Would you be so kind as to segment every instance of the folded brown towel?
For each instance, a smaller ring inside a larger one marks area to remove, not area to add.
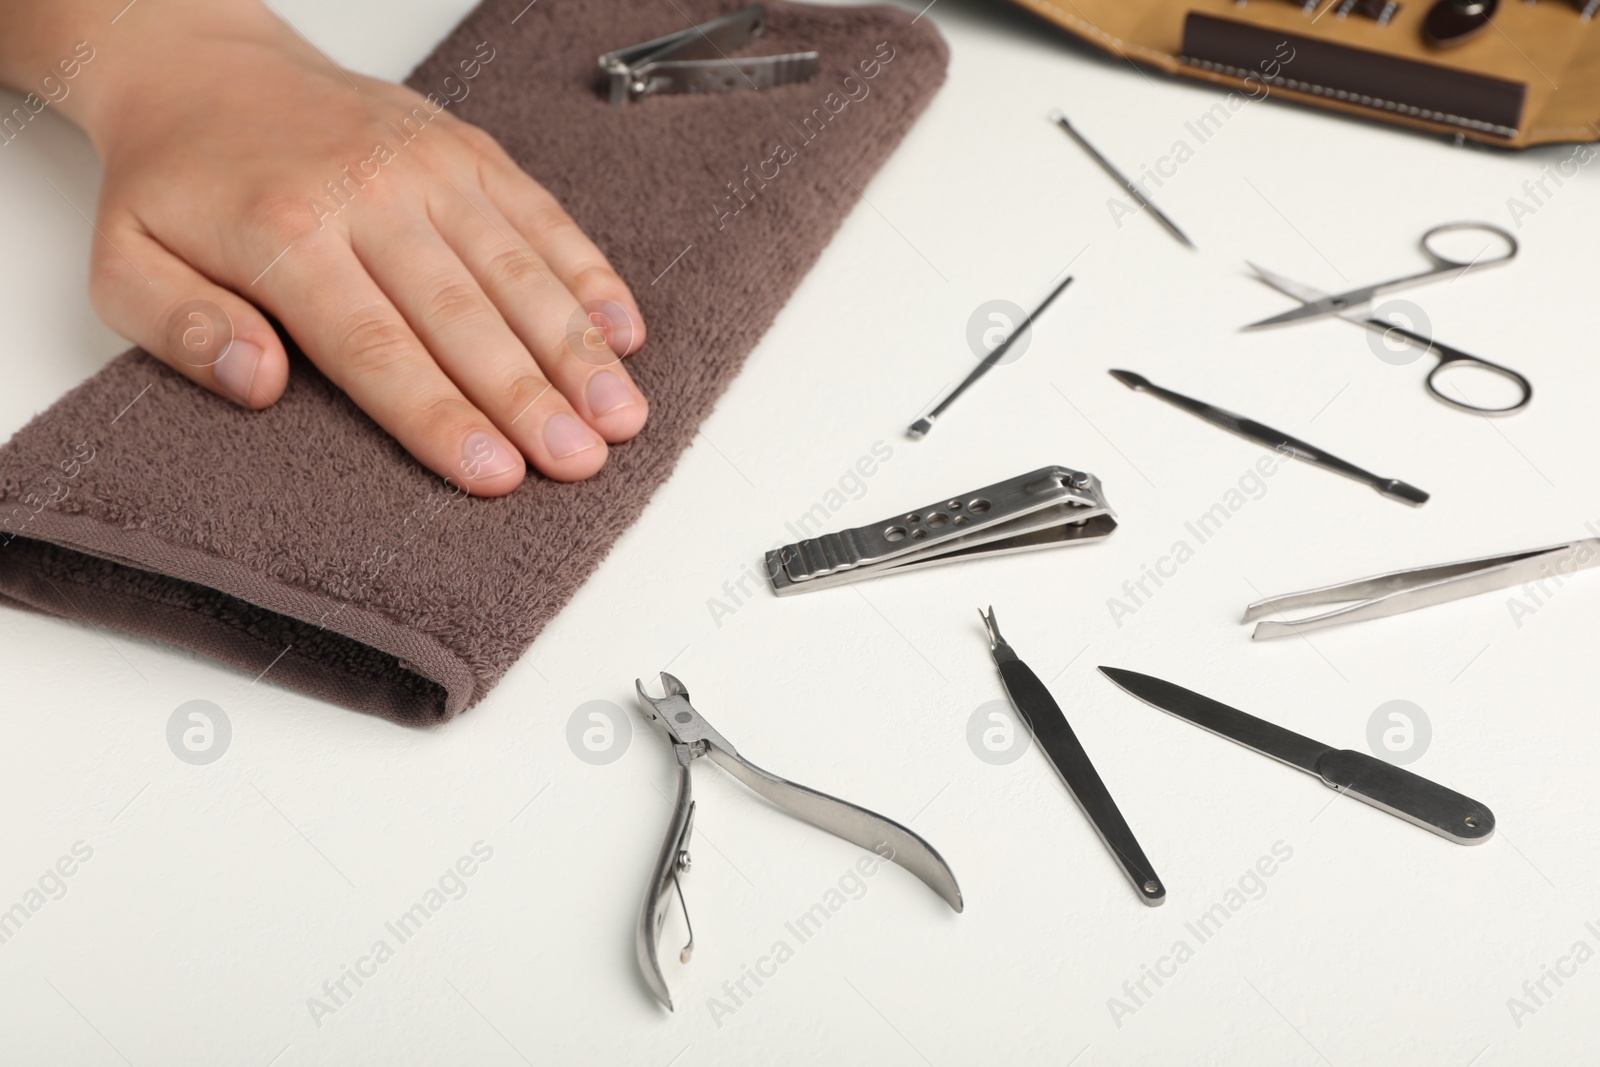
[[[896,9],[811,7],[772,0],[760,52],[819,50],[822,70],[813,81],[757,92],[653,97],[613,108],[596,92],[598,54],[684,28],[737,7],[737,3],[602,0],[531,5],[485,0],[414,73],[408,82],[487,130],[569,209],[634,289],[649,327],[649,341],[628,367],[652,403],[651,424],[587,483],[564,485],[533,476],[507,498],[467,499],[420,467],[299,355],[285,397],[271,409],[253,414],[198,389],[138,349],[125,354],[24,427],[0,452],[0,599],[29,609],[160,638],[347,707],[415,724],[443,721],[482,698],[579,587],[671,471],[694,432],[879,167],[942,82],[948,52],[931,24]],[[494,54],[469,83],[458,72],[486,42]]]

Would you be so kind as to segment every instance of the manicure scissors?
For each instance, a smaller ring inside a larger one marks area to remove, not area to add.
[[[1336,315],[1389,337],[1396,337],[1435,356],[1439,361],[1426,378],[1426,388],[1435,398],[1456,408],[1486,415],[1509,414],[1520,410],[1531,401],[1532,385],[1527,378],[1515,370],[1452,347],[1373,313],[1372,301],[1381,296],[1441,278],[1455,279],[1471,269],[1507,262],[1518,254],[1519,246],[1513,235],[1497,226],[1480,222],[1453,222],[1434,227],[1423,234],[1420,246],[1433,265],[1426,270],[1332,295],[1252,263],[1248,264],[1265,283],[1301,301],[1301,306],[1246,326],[1245,330]],[[1436,379],[1447,368],[1477,368],[1506,380],[1518,390],[1516,402],[1503,406],[1482,406],[1445,393]],[[1459,260],[1440,251],[1433,242],[1442,234],[1472,232],[1490,235],[1491,245],[1471,260]],[[1494,241],[1505,246],[1496,254],[1491,251]]]

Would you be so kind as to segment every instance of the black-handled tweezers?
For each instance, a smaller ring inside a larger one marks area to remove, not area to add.
[[[1154,907],[1163,903],[1167,892],[1050,691],[1000,636],[992,607],[986,613],[980,612],[987,628],[992,653],[1011,701],[1068,789],[1124,872],[1145,904]]]

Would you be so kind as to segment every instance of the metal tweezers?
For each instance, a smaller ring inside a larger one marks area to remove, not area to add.
[[[742,757],[690,704],[687,688],[675,677],[662,671],[663,698],[650,697],[640,680],[635,683],[642,712],[666,731],[679,767],[679,785],[673,815],[649,882],[636,929],[636,954],[646,984],[668,1011],[674,1008],[658,960],[658,944],[669,903],[669,885],[683,902],[679,876],[690,868],[689,841],[695,806],[690,768],[693,761],[705,755],[756,794],[792,815],[895,862],[917,876],[958,912],[963,911],[963,899],[954,875],[936,849],[909,828],[859,806],[770,774]],[[693,949],[693,931],[678,957],[686,963]]]
[[[1259,621],[1253,633],[1253,639],[1271,639],[1342,624],[1386,617],[1524,583],[1551,580],[1600,565],[1600,538],[1590,538],[1542,548],[1391,572],[1347,582],[1261,600],[1247,606],[1243,621],[1247,623],[1281,611],[1327,604],[1344,604],[1348,606],[1299,620]]]
[[[726,54],[744,48],[765,32],[766,16],[764,4],[756,4],[722,17],[672,34],[604,54],[597,60],[606,78],[609,103],[617,106],[642,96],[664,93],[719,92],[765,88],[810,80],[820,69],[817,51],[732,59]]]
[[[1112,533],[1118,524],[1095,475],[1051,465],[986,487],[939,500],[917,510],[889,517],[873,524],[806,539],[765,554],[767,573],[776,594],[782,596],[849,583],[868,577],[968,559],[1100,540]]]

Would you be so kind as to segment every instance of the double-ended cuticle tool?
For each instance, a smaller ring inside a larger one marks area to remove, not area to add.
[[[1146,905],[1157,906],[1165,902],[1166,890],[1061,710],[1042,681],[1020,659],[1000,634],[992,607],[985,613],[980,611],[990,640],[991,652],[1009,698],[1070,793]]]
[[[1156,385],[1140,375],[1126,370],[1110,370],[1112,376],[1136,392],[1146,392],[1222,428],[1281,453],[1324,468],[1366,484],[1385,496],[1413,506],[1420,506],[1429,499],[1429,494],[1403,481],[1376,475],[1297,438],[1253,420]]]
[[[1319,778],[1325,785],[1458,844],[1469,845],[1485,842],[1495,831],[1495,815],[1481,803],[1413,773],[1364,753],[1334,748],[1164,680],[1136,672],[1103,666],[1098,670],[1127,693],[1178,718]]]
[[[1073,277],[1068,276],[1058,284],[1022,322],[1015,325],[999,344],[982,357],[978,365],[957,385],[942,397],[931,410],[914,421],[907,429],[908,436],[913,439],[921,439],[930,431],[935,421],[969,388],[993,367],[1001,362],[1006,353],[1018,338],[1032,327],[1033,321],[1044,312],[1062,291],[1073,281]]]
[[[689,924],[679,877],[690,869],[689,845],[695,807],[692,795],[691,764],[706,756],[753,792],[787,813],[896,863],[918,877],[959,913],[963,908],[963,898],[952,871],[936,850],[925,840],[905,826],[856,805],[770,774],[742,757],[690,704],[687,688],[675,677],[662,671],[663,697],[653,697],[635,680],[641,712],[666,732],[678,766],[678,787],[673,813],[649,882],[636,927],[635,948],[641,972],[648,988],[669,1011],[674,1007],[658,959],[658,946],[670,902],[669,891],[675,891]],[[687,942],[679,954],[680,962],[688,962],[693,946],[692,927]]]

